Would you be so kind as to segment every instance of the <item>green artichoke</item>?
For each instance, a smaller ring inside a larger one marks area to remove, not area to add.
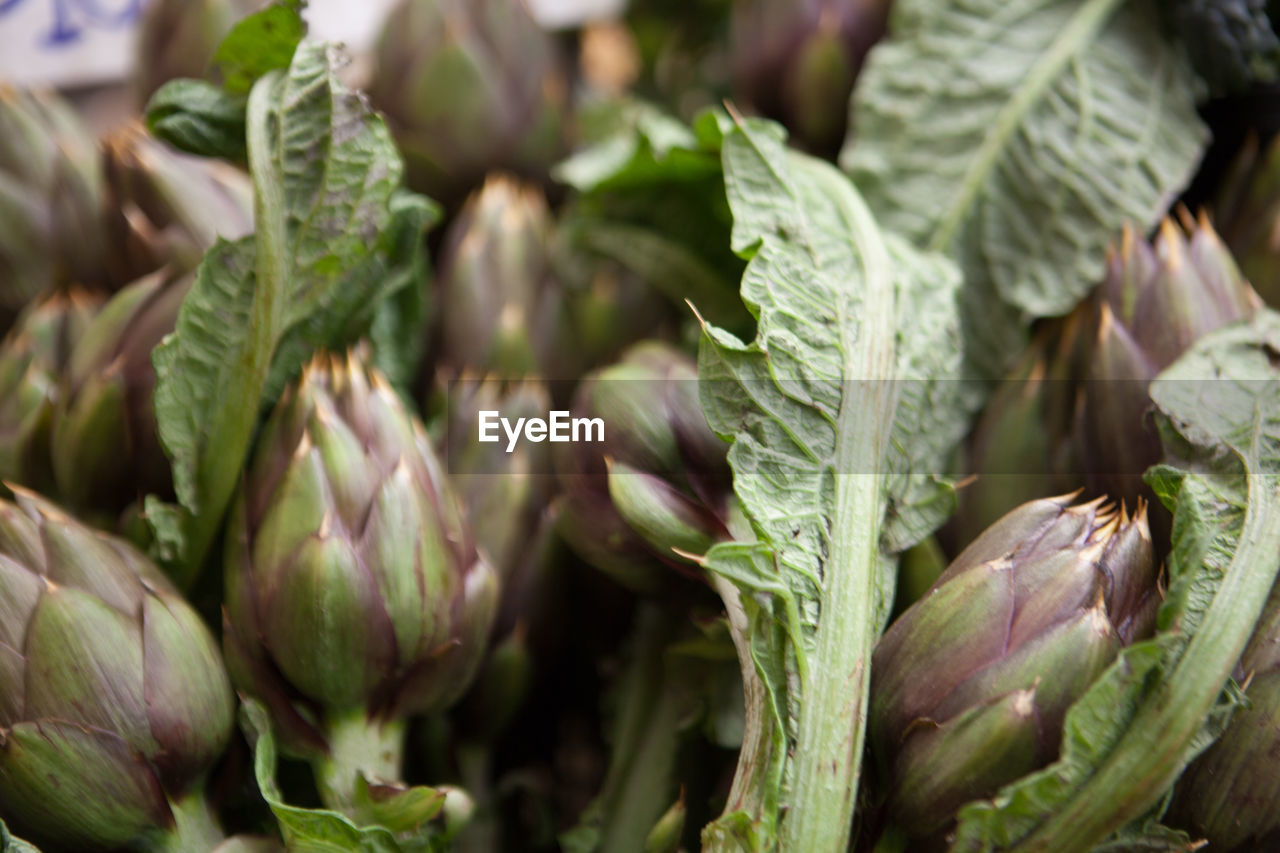
[[[945,829],[959,805],[993,795],[1000,787],[1052,761],[1057,755],[1066,710],[1113,660],[1121,647],[1152,632],[1160,596],[1152,543],[1141,503],[1132,517],[1095,501],[1075,507],[1070,496],[1028,502],[1005,516],[972,542],[949,566],[927,594],[892,624],[876,646],[872,662],[868,734],[889,816],[913,837],[926,837]]]
[[[210,63],[219,44],[239,19],[267,5],[268,0],[152,0],[145,7],[139,22],[134,67],[134,85],[142,104],[165,83],[176,78],[202,78],[207,75]]]
[[[1238,263],[1242,273],[1266,303],[1272,306],[1280,306],[1280,139],[1275,139],[1262,150],[1255,138],[1250,136],[1232,168],[1212,207],[1213,222]]]
[[[33,493],[15,488],[17,503],[0,502],[0,817],[50,850],[133,849],[210,850],[221,837],[200,793],[201,778],[229,741],[233,719],[232,692],[215,641],[198,616],[152,562],[126,542],[85,527]]]
[[[29,306],[19,318],[0,348],[0,479],[16,482],[38,491],[49,491],[53,484],[50,447],[52,416],[59,396],[61,377],[69,361],[71,348],[83,335],[100,305],[100,298],[80,288],[55,293]]]
[[[104,206],[103,227],[112,247],[106,258],[109,283],[118,288],[165,265],[193,271],[217,237],[234,240],[253,231],[253,189],[248,176],[229,164],[182,154],[151,137],[140,124],[132,123],[112,133],[103,144]]]
[[[451,206],[493,169],[506,169],[541,180],[563,150],[568,86],[551,36],[538,27],[521,0],[403,0],[388,17],[376,50],[376,68],[368,91],[374,106],[385,114],[405,158],[408,185]]]
[[[815,152],[834,153],[839,149],[846,133],[848,106],[855,79],[869,50],[885,32],[889,0],[748,0],[734,4],[731,37],[731,56],[736,87],[741,97],[767,115],[783,122],[798,141]]]
[[[1206,839],[1215,852],[1274,850],[1280,838],[1280,775],[1274,758],[1280,751],[1280,591],[1273,590],[1267,609],[1239,663],[1234,677],[1246,687],[1247,706],[1235,712],[1225,733],[1185,771],[1179,781],[1166,823],[1190,830],[1196,838]]]
[[[661,564],[684,566],[681,555],[703,554],[715,541],[729,538],[731,480],[726,459],[726,446],[708,427],[699,402],[696,366],[692,360],[667,344],[651,341],[632,346],[618,363],[590,374],[579,386],[572,409],[575,417],[599,418],[603,422],[604,442],[574,442],[556,446],[555,466],[564,490],[558,506],[560,532],[581,558],[633,589],[652,592],[667,586],[672,576]]]
[[[79,120],[70,106],[51,92],[21,90],[0,83],[0,331],[7,327],[15,314],[33,297],[57,284],[92,281],[100,265],[104,245],[97,220],[100,203],[101,178],[92,134]]]
[[[175,276],[164,269],[140,280],[116,294],[95,317],[71,352],[52,427],[52,458],[54,478],[61,500],[79,509],[115,515],[150,492],[165,495],[172,491],[170,466],[158,439],[153,402],[155,375],[151,359],[152,349],[174,328],[179,308],[192,282],[191,275]]]
[[[483,559],[421,427],[385,380],[348,357],[318,357],[283,395],[263,429],[231,514],[225,546],[224,646],[233,678],[242,690],[263,700],[271,711],[285,746],[312,759],[325,804],[363,818],[359,779],[393,781],[398,778],[405,716],[447,707],[465,690],[484,654],[498,592],[498,577]]]
[[[552,269],[550,251],[552,219],[541,190],[502,175],[488,177],[482,189],[471,196],[446,235],[439,276],[445,360],[458,369],[478,370],[512,378],[525,375],[568,376],[574,342],[568,333],[566,301]]]

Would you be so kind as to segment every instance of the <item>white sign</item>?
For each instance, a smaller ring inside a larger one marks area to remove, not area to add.
[[[43,84],[65,87],[111,82],[127,77],[134,57],[135,28],[146,0],[0,0],[0,82]],[[354,51],[370,48],[384,19],[396,0],[365,0],[355,3],[344,0],[312,0],[306,13],[314,37],[343,42]]]

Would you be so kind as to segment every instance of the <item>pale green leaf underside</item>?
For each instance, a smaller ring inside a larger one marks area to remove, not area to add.
[[[920,245],[948,252],[959,261],[975,299],[994,293],[1006,304],[1032,317],[1065,314],[1100,276],[1104,247],[1127,220],[1145,225],[1160,215],[1194,170],[1206,133],[1194,110],[1192,74],[1161,33],[1151,3],[1116,0],[899,0],[893,8],[890,39],[873,49],[856,90],[842,163],[884,225]]]

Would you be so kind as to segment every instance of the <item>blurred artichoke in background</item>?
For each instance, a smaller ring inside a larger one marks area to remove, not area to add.
[[[79,288],[55,293],[30,305],[19,318],[0,347],[0,479],[12,481],[42,492],[52,490],[53,478],[50,442],[53,411],[59,397],[61,377],[69,361],[72,347],[83,335],[99,307],[101,299]]]
[[[568,86],[553,39],[532,20],[522,0],[403,0],[389,15],[376,50],[376,68],[368,91],[374,106],[385,114],[405,159],[408,185],[450,206],[457,202],[491,170],[503,168],[534,179],[544,179],[550,166],[564,152]]]
[[[1132,507],[1139,497],[1154,498],[1142,481],[1143,471],[1162,460],[1159,441],[1149,415],[1148,384],[1205,333],[1249,317],[1262,304],[1207,221],[1202,218],[1183,230],[1167,219],[1150,245],[1126,227],[1118,247],[1108,251],[1104,281],[1072,315],[1043,327],[1022,363],[992,397],[969,442],[969,467],[980,479],[961,492],[960,508],[951,528],[953,539],[963,543],[1028,496],[1084,486],[1090,496],[1107,495]],[[1150,526],[1162,549],[1169,533],[1169,515],[1162,506],[1153,505]]]
[[[103,241],[98,229],[100,173],[93,137],[68,104],[51,92],[22,90],[0,83],[0,330],[6,329],[16,313],[33,297],[57,284],[92,281],[100,265]]]
[[[575,345],[569,333],[564,290],[559,286],[551,266],[550,244],[553,221],[541,190],[500,174],[487,178],[482,189],[471,196],[447,233],[441,259],[439,280],[445,361],[458,369],[477,370],[508,378],[530,375],[558,378],[570,376],[568,365]]]
[[[225,547],[224,646],[236,685],[267,703],[285,745],[311,758],[325,804],[362,818],[359,779],[392,782],[399,778],[406,715],[444,708],[465,691],[485,651],[498,591],[498,578],[481,556],[423,431],[384,379],[350,357],[318,357],[284,394],[263,429],[230,518]]]
[[[104,208],[104,230],[110,242],[106,271],[113,287],[120,287],[169,263],[183,270],[193,270],[218,237],[234,240],[253,231],[253,189],[247,174],[223,162],[194,157],[177,152],[150,136],[142,126],[134,123],[115,132],[103,142]]]
[[[179,276],[162,269],[118,292],[94,318],[72,349],[52,427],[52,459],[54,478],[61,500],[77,508],[114,515],[149,493],[168,495],[171,491],[171,468],[158,439],[153,402],[155,375],[151,359],[152,349],[174,328],[180,306],[193,281],[191,274]]]
[[[574,418],[600,419],[604,441],[566,443],[555,448],[555,464],[563,489],[559,504],[559,529],[568,543],[585,561],[633,589],[650,593],[669,585],[674,576],[662,563],[681,563],[675,548],[687,554],[701,554],[717,540],[728,538],[731,486],[726,445],[710,431],[700,406],[695,362],[669,345],[650,340],[630,348],[617,364],[592,373],[579,385],[572,409]]]
[[[856,77],[869,50],[884,35],[890,0],[746,0],[735,5],[731,33],[731,55],[736,89],[740,96],[764,114],[783,122],[798,142],[815,153],[832,154],[838,150],[846,133],[848,105]]]
[[[1247,687],[1248,706],[1235,711],[1225,732],[1185,771],[1179,781],[1166,823],[1184,828],[1207,841],[1214,852],[1275,850],[1280,838],[1280,770],[1274,757],[1280,752],[1280,590],[1273,590],[1265,613],[1237,667],[1234,678]]]
[[[213,636],[154,564],[124,541],[86,528],[31,492],[17,491],[17,505],[0,501],[0,730],[0,816],[51,850],[129,849],[210,850],[221,837],[203,798],[200,779],[227,744],[233,720],[232,692]]]
[[[1052,761],[1057,756],[1065,712],[1126,645],[1151,633],[1160,599],[1153,549],[1142,504],[1131,517],[1097,500],[1075,507],[1070,496],[1032,501],[1009,513],[972,542],[951,564],[926,595],[905,612],[880,639],[873,656],[868,736],[891,819],[914,838],[943,831],[960,805],[994,794],[999,788]]]
[[[142,105],[166,82],[179,78],[205,78],[218,45],[238,20],[267,5],[270,0],[150,0],[145,6],[138,25],[134,67],[134,85]]]
[[[1264,148],[1260,146],[1256,137],[1250,137],[1231,169],[1212,207],[1213,222],[1239,265],[1241,272],[1267,304],[1280,307],[1280,139],[1274,139]]]

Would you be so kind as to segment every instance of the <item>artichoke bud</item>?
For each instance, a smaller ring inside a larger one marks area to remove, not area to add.
[[[834,152],[845,136],[848,103],[855,79],[868,51],[884,33],[889,4],[883,0],[751,0],[735,5],[731,34],[731,57],[737,90],[759,110],[784,122],[802,144],[814,151]]]
[[[237,684],[269,705],[288,744],[295,748],[323,740],[323,716],[360,711],[370,720],[390,720],[447,706],[467,687],[483,655],[497,599],[497,576],[480,554],[419,423],[404,407],[386,380],[351,356],[318,356],[283,395],[263,429],[229,523],[225,553],[227,652]]]
[[[153,403],[155,376],[151,360],[152,349],[175,327],[179,308],[194,279],[189,275],[179,277],[163,269],[118,292],[95,317],[71,352],[52,430],[53,472],[58,492],[67,503],[78,508],[117,513],[146,493],[168,494],[171,490],[170,469],[158,439]]]
[[[868,733],[891,815],[907,832],[926,837],[944,828],[960,804],[992,795],[1001,787],[1056,758],[1066,712],[1126,644],[1153,632],[1160,590],[1144,505],[1132,515],[1096,500],[1074,507],[1067,496],[1030,502],[1007,514],[971,543],[941,575],[930,591],[891,625],[874,652]]]
[[[368,92],[375,107],[385,114],[405,159],[408,182],[414,188],[452,206],[489,171],[504,169],[541,180],[562,151],[568,87],[553,39],[532,20],[523,0],[404,0],[389,14],[376,49],[376,66]]]
[[[575,417],[598,417],[604,422],[605,442],[560,445],[554,459],[564,490],[560,505],[559,527],[566,540],[582,558],[634,589],[653,592],[667,585],[668,577],[659,564],[701,554],[713,543],[728,538],[731,489],[725,446],[708,428],[699,403],[694,362],[667,344],[646,341],[628,350],[620,362],[589,375],[579,386],[573,408]]]
[[[1256,137],[1249,136],[1212,206],[1214,224],[1239,264],[1242,273],[1266,303],[1274,307],[1280,306],[1280,140],[1273,140],[1262,150]]]
[[[50,435],[53,410],[58,397],[60,376],[66,367],[72,345],[83,335],[101,301],[85,290],[71,289],[55,293],[28,307],[19,318],[0,348],[0,479],[14,481],[34,489],[49,490],[52,486]]]
[[[123,846],[145,834],[174,828],[173,802],[191,792],[229,740],[233,716],[232,692],[212,635],[153,563],[123,540],[84,527],[35,494],[15,487],[17,503],[0,502],[0,709],[0,816],[43,840],[75,849]]]
[[[681,848],[681,841],[687,815],[687,811],[683,790],[681,795],[653,826],[645,840],[643,853],[677,853]]]
[[[267,5],[267,0],[152,0],[144,8],[139,24],[134,69],[134,85],[142,104],[165,83],[177,78],[202,78],[206,76],[217,47],[238,20]]]
[[[104,243],[97,224],[102,181],[91,132],[78,119],[72,107],[52,92],[23,90],[0,84],[0,283],[0,330],[4,329],[22,306],[52,285],[91,281],[100,266]]]
[[[1185,828],[1208,841],[1213,849],[1229,852],[1271,849],[1280,834],[1280,773],[1276,773],[1275,756],[1280,750],[1280,593],[1273,590],[1264,613],[1240,661],[1234,678],[1246,686],[1247,705],[1235,711],[1226,730],[1179,778],[1166,824]]]
[[[218,237],[232,241],[253,231],[253,191],[248,176],[229,164],[179,153],[151,137],[141,125],[130,124],[114,132],[103,143],[103,168],[105,187],[104,225],[113,250],[108,257],[108,273],[113,284],[122,285],[168,264],[183,270],[193,270]]]
[[[551,268],[548,243],[553,222],[542,191],[505,175],[488,177],[482,189],[471,196],[450,229],[442,256],[440,279],[445,359],[458,368],[485,371],[505,378],[528,375],[557,376],[566,371],[568,335],[563,307],[564,299]]]

